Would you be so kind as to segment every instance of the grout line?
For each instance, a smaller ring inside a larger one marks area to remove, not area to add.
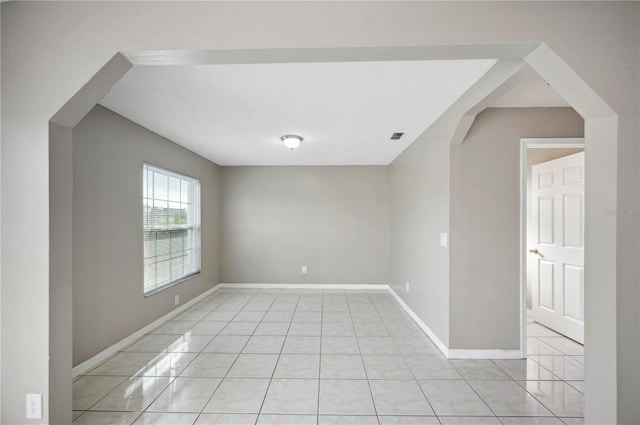
[[[438,422],[442,423],[441,422],[436,412],[424,391],[420,385],[413,371],[409,366],[402,352],[399,348],[383,317],[373,301],[369,295],[370,300],[372,301],[373,307],[380,318],[385,328],[389,334],[390,338],[397,350],[405,365],[410,372],[416,385],[417,385],[424,397],[433,413],[437,417]]]
[[[324,290],[322,290],[321,298],[320,323],[320,350],[318,370],[318,385],[317,398],[316,421],[316,425],[319,421],[320,409],[320,399],[321,383],[322,361],[322,351],[323,329],[324,305]]]
[[[227,370],[225,374],[220,380],[220,381],[205,403],[204,403],[202,408],[195,420],[194,423],[198,421],[203,414],[206,407],[222,384],[231,369],[232,369],[249,340],[250,340],[251,336],[250,336],[245,343],[230,366]],[[207,345],[211,343],[217,336],[220,336],[220,334],[233,320],[243,309],[249,303],[251,299],[255,298],[255,294],[254,297],[250,298],[243,306],[243,307],[238,310],[236,314],[232,316],[230,320],[227,323],[218,333]],[[217,310],[220,306],[225,303],[222,303],[216,307],[212,312]],[[198,356],[205,351],[204,350],[205,346]],[[219,311],[225,311],[224,309]],[[187,369],[185,368],[183,371]],[[232,297],[227,297],[230,298]],[[254,331],[255,333],[255,328]]]
[[[293,311],[289,323],[286,334],[279,353],[270,379],[268,384],[261,404],[256,417],[256,421],[254,425],[256,425],[259,420],[263,408],[272,382],[274,378],[276,370],[277,370],[282,352],[287,341],[289,331],[293,322],[293,319],[297,310],[300,300],[300,295],[297,297],[296,306]],[[269,305],[272,306],[273,302]],[[278,292],[282,294],[282,291]]]
[[[349,315],[354,332],[355,337],[361,361],[365,375],[366,381],[369,388],[372,403],[378,424],[380,425],[380,420],[373,393],[368,375],[361,348],[359,339],[355,329],[355,324],[353,320],[353,317],[351,313],[351,306],[349,302],[348,297],[345,296],[347,304],[347,307]]]

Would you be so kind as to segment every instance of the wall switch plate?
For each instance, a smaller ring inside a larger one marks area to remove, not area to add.
[[[303,274],[307,274],[308,270],[307,266],[305,265],[303,266],[302,267],[302,272]]]
[[[175,304],[173,305],[178,305],[180,302],[180,295],[175,295]]]
[[[406,293],[407,292],[411,291],[410,290],[410,283],[407,281],[405,284]]]
[[[440,233],[440,245],[443,247],[447,247],[448,243],[448,237],[447,233]]]
[[[26,394],[26,419],[42,419],[42,394]]]

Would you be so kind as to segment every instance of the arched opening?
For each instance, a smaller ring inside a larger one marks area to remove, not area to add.
[[[93,77],[52,119],[50,125],[50,298],[50,418],[52,423],[71,423],[72,268],[73,257],[71,248],[73,191],[72,184],[72,129],[122,76],[136,63],[163,65],[217,63],[272,63],[328,61],[380,61],[455,58],[498,58],[506,60],[501,73],[495,73],[488,85],[474,89],[475,98],[455,111],[458,123],[469,128],[482,100],[511,77],[525,61],[551,84],[585,118],[585,138],[588,186],[586,193],[588,214],[585,223],[587,231],[585,315],[589,325],[586,337],[588,343],[586,389],[588,400],[586,415],[591,422],[607,422],[616,417],[617,383],[616,373],[616,317],[603,316],[603,312],[615,312],[616,286],[607,283],[616,281],[616,221],[598,213],[616,205],[616,160],[617,118],[614,112],[556,55],[545,45],[515,45],[510,48],[492,46],[439,49],[430,47],[363,49],[310,49],[186,52],[138,52],[134,54],[118,54]],[[464,128],[453,127],[448,135],[454,141],[456,134],[465,134]]]

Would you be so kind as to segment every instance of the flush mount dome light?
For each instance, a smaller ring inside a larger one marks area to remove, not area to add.
[[[303,140],[304,139],[300,136],[296,135],[285,135],[281,137],[281,140],[286,147],[292,150],[300,146],[300,145]]]

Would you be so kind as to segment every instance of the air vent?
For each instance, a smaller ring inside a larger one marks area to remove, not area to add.
[[[393,133],[392,137],[391,135],[391,140],[398,140],[405,134],[401,132],[395,132],[397,133]]]

